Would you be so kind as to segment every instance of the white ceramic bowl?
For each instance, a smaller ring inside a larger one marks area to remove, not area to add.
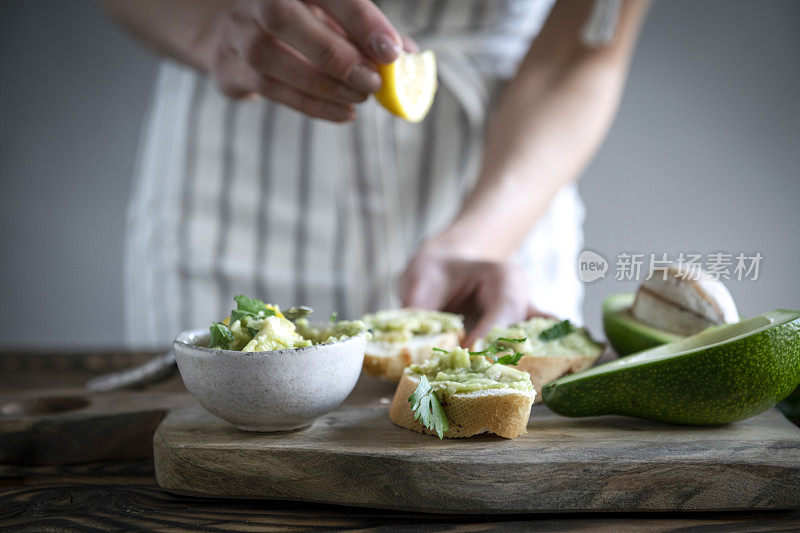
[[[245,431],[258,432],[292,431],[309,427],[316,418],[335,409],[352,391],[361,372],[367,336],[363,334],[335,343],[267,352],[245,352],[206,348],[210,333],[205,329],[183,332],[174,341],[173,346],[180,374],[187,389],[206,410]]]

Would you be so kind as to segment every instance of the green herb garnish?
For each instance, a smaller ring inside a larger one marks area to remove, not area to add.
[[[233,297],[237,304],[237,309],[231,311],[230,322],[232,324],[236,321],[248,316],[256,318],[262,318],[275,315],[275,311],[271,309],[261,300],[249,298],[243,295],[237,295]]]
[[[495,355],[495,362],[500,364],[516,366],[521,358],[526,354],[515,351],[514,353],[508,354],[498,358]]]
[[[408,399],[409,402],[413,402],[412,409],[414,413],[414,419],[417,420],[428,429],[436,432],[441,440],[445,432],[449,430],[449,424],[446,415],[433,390],[426,376],[422,375],[418,386],[412,395]]]
[[[435,351],[441,352],[446,354],[451,353],[447,350],[445,350],[437,347],[433,347],[432,350]]]
[[[570,334],[576,330],[569,320],[564,320],[541,332],[538,337],[542,341],[546,342],[558,339]]]
[[[485,349],[480,351],[470,352],[470,355],[480,355],[490,357],[497,363],[508,365],[517,365],[524,353],[515,352],[499,357],[496,355],[500,352],[505,351],[508,349],[499,345],[502,342],[517,344],[525,342],[528,338],[513,339],[509,338],[499,337],[490,346]]]
[[[331,324],[335,324],[337,320],[338,316],[338,312],[337,311],[333,311],[330,315],[329,320]]]
[[[228,327],[220,322],[213,322],[210,328],[210,348],[229,349],[230,343],[234,340],[234,336]]]
[[[309,307],[305,306],[295,306],[288,309],[283,312],[284,316],[289,320],[294,321],[308,316],[313,313],[313,309]]]

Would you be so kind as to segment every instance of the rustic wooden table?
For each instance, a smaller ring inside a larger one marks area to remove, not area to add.
[[[204,499],[176,496],[165,492],[156,485],[151,458],[132,462],[55,466],[0,465],[0,528],[26,531],[120,530],[125,531],[147,529],[229,531],[390,528],[423,530],[494,530],[521,529],[558,530],[586,529],[615,531],[638,530],[663,531],[696,528],[725,531],[800,531],[800,511],[669,514],[646,514],[494,515],[490,516],[426,514],[286,502]],[[113,352],[32,352],[0,351],[0,389],[4,392],[42,388],[81,386],[90,377],[147,360],[153,353]],[[180,379],[174,378],[153,388],[160,391],[181,391]]]

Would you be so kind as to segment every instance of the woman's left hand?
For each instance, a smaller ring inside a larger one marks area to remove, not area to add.
[[[535,316],[547,316],[537,310],[531,302],[525,273],[519,267],[508,262],[469,259],[446,253],[427,251],[424,246],[410,261],[400,280],[401,299],[404,306],[446,311],[464,315],[468,331],[464,345],[469,348],[495,325],[504,326]]]

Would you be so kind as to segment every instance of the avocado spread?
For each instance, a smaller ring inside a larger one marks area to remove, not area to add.
[[[462,316],[450,313],[417,309],[403,309],[401,310],[389,310],[366,315],[363,319],[373,332],[373,340],[377,341],[402,343],[410,340],[414,335],[434,335],[443,333],[459,331],[464,328]]]
[[[315,344],[325,344],[343,340],[367,332],[367,325],[361,321],[338,321],[322,327],[312,326],[307,319],[303,317],[292,320],[283,314],[278,306],[240,295],[233,298],[238,305],[224,321],[213,323],[210,329],[211,334],[210,347],[237,351],[252,352],[270,351],[306,347]],[[292,317],[293,308],[285,313]],[[305,314],[309,313],[311,309],[303,308]]]
[[[419,375],[425,375],[438,396],[492,389],[514,389],[524,391],[534,391],[529,374],[506,365],[489,362],[483,355],[471,354],[463,348],[457,348],[450,352],[437,352],[431,359],[409,366],[409,372]]]
[[[332,323],[327,326],[313,325],[305,318],[299,318],[295,323],[298,333],[304,338],[309,340],[315,344],[325,344],[343,340],[367,332],[367,327],[366,323],[360,320],[346,321],[337,321]]]
[[[556,320],[540,317],[536,317],[527,321],[506,328],[494,327],[485,338],[487,343],[497,342],[499,347],[530,355],[561,356],[570,356],[576,353],[589,354],[602,352],[603,345],[590,339],[584,330],[577,328],[572,328],[556,338],[540,337],[544,331],[551,330],[560,323]],[[498,340],[499,338],[512,339],[525,339],[524,341],[515,343],[504,340]]]
[[[263,325],[247,344],[242,349],[242,351],[250,352],[269,351],[310,346],[313,342],[306,339],[296,331],[296,325],[286,318],[274,315],[262,319]],[[236,321],[232,327],[235,328],[240,321]],[[258,321],[251,321],[251,324]],[[245,329],[240,327],[241,330]]]

